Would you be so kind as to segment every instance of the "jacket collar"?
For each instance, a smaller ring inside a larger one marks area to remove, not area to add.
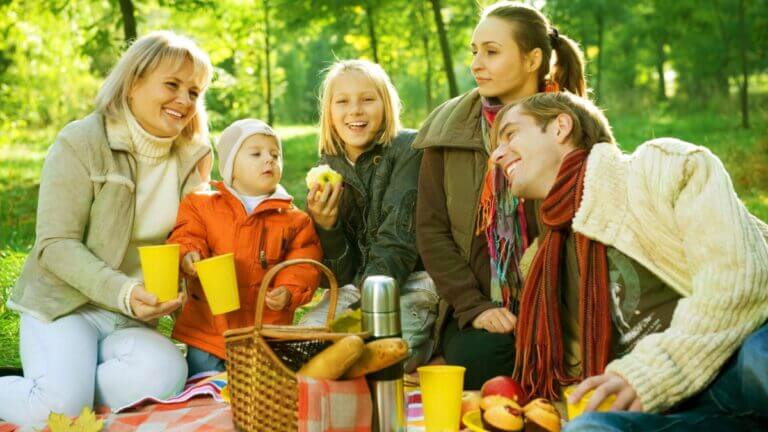
[[[442,147],[473,150],[484,150],[483,133],[481,125],[482,109],[482,102],[477,87],[464,94],[448,101],[436,109],[425,122],[412,146],[417,149],[424,149],[434,147]]]
[[[288,209],[292,207],[293,198],[285,189],[282,185],[278,184],[274,193],[259,204],[249,216],[271,210]],[[238,208],[245,212],[245,206],[237,195],[235,191],[221,181],[212,181],[211,183],[215,189],[219,191],[229,204],[234,208]]]
[[[334,170],[340,173],[343,178],[343,182],[355,189],[362,197],[367,197],[367,188],[358,174],[358,169],[362,172],[369,170],[376,170],[377,163],[375,159],[383,157],[383,146],[377,143],[361,155],[357,160],[355,166],[351,165],[346,159],[345,155],[323,155],[322,159],[320,163],[326,163]]]

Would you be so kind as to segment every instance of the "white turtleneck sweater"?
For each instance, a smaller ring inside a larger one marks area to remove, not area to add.
[[[136,189],[136,201],[134,221],[131,239],[124,259],[119,268],[123,272],[134,279],[132,283],[127,284],[123,290],[123,313],[133,316],[130,306],[130,295],[134,287],[138,285],[142,279],[141,267],[137,248],[146,245],[159,245],[164,243],[175,222],[179,204],[179,179],[177,158],[171,157],[173,144],[177,137],[163,138],[156,137],[143,129],[133,115],[127,111],[124,122],[108,122],[107,129],[110,140],[118,140],[128,143],[131,152],[137,163],[137,169],[135,181]]]

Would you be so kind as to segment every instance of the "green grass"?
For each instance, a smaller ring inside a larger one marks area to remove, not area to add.
[[[732,176],[736,190],[752,212],[764,220],[768,220],[768,137],[765,133],[768,128],[768,113],[765,108],[752,110],[752,129],[741,130],[736,113],[725,110],[707,110],[691,113],[684,107],[663,106],[650,111],[618,114],[608,111],[607,115],[612,122],[617,139],[625,150],[630,151],[647,139],[664,136],[673,136],[708,147],[721,158]],[[19,273],[24,260],[34,240],[35,213],[40,172],[45,152],[58,130],[53,128],[25,132],[0,130],[0,268],[0,301],[4,302]],[[315,128],[309,126],[291,126],[277,129],[283,140],[285,167],[282,184],[293,194],[297,205],[303,207],[305,199],[304,175],[317,159]],[[18,347],[18,316],[0,305],[0,365],[19,366]],[[168,322],[164,322],[162,328],[167,333],[170,328]],[[215,168],[214,177],[219,177]]]
[[[757,105],[761,109],[752,109],[751,129],[741,129],[739,113],[722,109],[688,113],[686,107],[666,107],[630,115],[618,115],[607,110],[606,114],[611,121],[617,140],[624,151],[631,151],[648,139],[662,137],[674,137],[707,147],[722,160],[732,178],[736,191],[752,213],[764,220],[768,221],[768,134],[768,105],[764,103]]]

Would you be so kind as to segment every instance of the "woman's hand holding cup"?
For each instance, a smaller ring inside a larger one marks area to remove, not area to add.
[[[144,285],[136,285],[131,292],[130,301],[131,309],[135,317],[142,321],[151,321],[171,313],[180,307],[184,301],[185,297],[184,293],[180,292],[177,298],[162,303],[158,303],[157,296],[145,290]]]

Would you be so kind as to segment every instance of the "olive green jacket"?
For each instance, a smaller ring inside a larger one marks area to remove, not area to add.
[[[419,219],[419,245],[427,270],[435,281],[438,293],[441,297],[437,322],[435,327],[436,335],[440,335],[450,309],[464,309],[450,303],[446,298],[451,290],[441,284],[439,275],[433,274],[434,268],[430,269],[428,256],[430,248],[436,247],[444,250],[446,246],[440,243],[435,236],[448,243],[450,249],[456,248],[461,257],[456,263],[468,273],[474,273],[470,260],[472,242],[475,232],[475,223],[480,193],[489,155],[483,143],[482,117],[482,101],[476,88],[466,93],[445,102],[433,111],[422,125],[413,145],[418,149],[443,148],[443,170],[446,174],[442,182],[446,200],[445,205],[450,226],[425,229],[432,226],[433,221]],[[459,322],[464,325],[475,315],[485,309],[493,307],[489,298],[485,305],[473,305]],[[475,304],[480,292],[473,295],[461,295],[462,299],[470,296]],[[444,235],[449,233],[450,240]]]
[[[487,253],[486,239],[476,233],[478,209],[483,181],[488,168],[489,153],[485,145],[481,96],[476,88],[444,103],[433,111],[423,124],[414,142],[414,147],[425,151],[420,180],[419,201],[417,213],[418,245],[425,267],[434,281],[441,299],[436,331],[440,332],[451,310],[460,328],[468,326],[474,318],[485,310],[495,307],[490,298],[490,259]],[[528,236],[533,240],[539,233],[535,201],[526,201],[526,215],[529,219]],[[435,203],[444,196],[444,202]],[[435,213],[446,212],[444,217]]]
[[[36,240],[8,302],[9,308],[29,314],[43,321],[52,321],[71,312],[87,303],[120,312],[123,289],[136,282],[118,270],[124,258],[132,235],[136,199],[135,192],[136,162],[129,150],[129,143],[108,141],[104,115],[93,113],[83,119],[70,123],[60,132],[45,159],[40,184],[36,226]],[[171,157],[178,158],[180,197],[205,185],[209,177],[212,158],[208,142],[179,140],[173,146]]]
[[[344,177],[344,190],[341,198],[338,222],[330,231],[316,226],[324,250],[325,262],[332,270],[341,284],[353,284],[359,286],[368,275],[388,275],[397,280],[399,286],[403,286],[409,274],[416,270],[420,264],[416,246],[414,216],[417,192],[418,176],[422,153],[412,148],[411,144],[416,134],[414,130],[401,130],[389,146],[375,145],[359,157],[353,167],[343,155],[323,155],[318,164],[327,164]]]
[[[444,183],[446,198],[446,204],[451,222],[451,234],[465,259],[469,260],[469,252],[475,232],[475,225],[480,193],[487,166],[489,155],[483,143],[483,133],[481,125],[482,108],[481,99],[476,88],[463,95],[450,100],[435,109],[422,126],[414,143],[414,148],[423,149],[438,147],[453,150],[444,153],[444,172],[453,174],[445,178]]]

